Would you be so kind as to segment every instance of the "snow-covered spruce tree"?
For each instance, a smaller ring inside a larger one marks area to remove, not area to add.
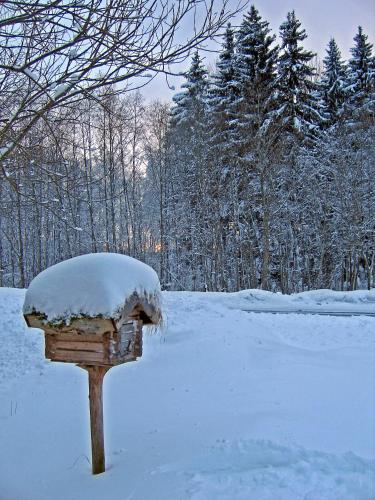
[[[319,90],[321,98],[322,108],[321,114],[326,116],[328,126],[334,125],[342,116],[344,108],[345,101],[348,94],[345,90],[347,78],[346,66],[342,60],[340,51],[334,38],[331,38],[326,51],[326,56],[323,61],[324,68],[321,80],[319,86]]]
[[[276,67],[278,55],[278,47],[274,46],[275,36],[270,34],[269,22],[263,21],[256,7],[252,5],[248,14],[245,15],[237,36],[236,67],[241,92],[239,102],[243,116],[239,127],[244,129],[244,135],[250,131],[258,133],[266,120],[268,121],[270,112],[274,107],[274,95],[276,75]]]
[[[347,95],[345,91],[346,79],[346,68],[341,58],[340,50],[332,37],[327,47],[326,56],[323,61],[323,72],[318,87],[320,114],[324,119],[321,124],[326,130],[316,142],[316,147],[314,151],[301,149],[297,162],[297,180],[291,189],[299,193],[298,202],[294,208],[296,215],[290,214],[290,220],[297,219],[300,225],[303,224],[304,230],[300,231],[295,228],[294,235],[296,243],[295,247],[301,257],[295,259],[295,264],[304,286],[309,288],[330,288],[336,285],[338,281],[336,268],[338,251],[337,240],[333,237],[334,229],[332,225],[335,208],[335,201],[332,195],[335,186],[333,181],[335,168],[329,161],[324,161],[324,155],[320,154],[323,150],[327,158],[329,157],[328,149],[335,142],[333,137],[335,130],[340,126],[342,133],[343,116],[345,101]]]
[[[358,31],[354,38],[355,46],[351,49],[352,57],[349,62],[349,72],[347,89],[349,93],[349,103],[347,111],[349,116],[353,116],[360,107],[362,111],[375,112],[375,59],[372,54],[373,45],[368,42],[368,37],[363,31],[362,27],[358,27]]]
[[[315,93],[316,86],[313,80],[315,73],[312,63],[315,54],[304,49],[301,44],[307,37],[305,30],[301,28],[301,22],[296,18],[295,11],[287,13],[287,20],[280,26],[281,48],[281,53],[279,57],[278,74],[278,108],[277,113],[281,120],[281,125],[286,132],[301,139],[313,138],[318,133],[321,117],[318,112],[317,97]]]
[[[302,289],[303,285],[303,260],[300,243],[302,235],[303,217],[301,206],[304,202],[301,191],[302,179],[302,174],[298,164],[298,158],[306,148],[313,146],[318,136],[323,119],[318,110],[318,100],[316,84],[314,80],[316,74],[313,64],[314,53],[304,50],[302,43],[307,37],[305,30],[301,28],[301,24],[293,11],[287,14],[287,20],[280,26],[281,48],[278,66],[277,89],[277,109],[275,113],[279,123],[279,142],[283,149],[282,159],[280,163],[278,181],[278,198],[279,207],[277,225],[277,243],[279,251],[277,256],[279,272],[275,274],[279,285],[283,291],[290,292]]]
[[[234,49],[235,49],[234,38],[234,31],[229,23],[224,36],[223,46],[216,66],[216,70],[210,78],[207,96],[207,112],[209,115],[210,124],[212,128],[210,142],[214,155],[223,158],[227,155],[227,150],[232,148],[233,130],[232,124],[233,120],[233,104],[239,92],[238,83],[236,76]]]
[[[234,104],[239,91],[235,68],[234,50],[235,46],[233,29],[229,23],[224,35],[222,50],[214,72],[210,79],[207,97],[207,114],[210,133],[209,137],[207,166],[209,174],[212,219],[213,260],[214,273],[213,277],[215,290],[235,290],[238,286],[238,281],[236,261],[238,239],[234,230],[236,209],[238,203],[237,188],[237,176],[236,145],[233,139]]]
[[[183,90],[173,97],[175,105],[171,112],[170,129],[168,133],[169,150],[168,148],[169,161],[173,169],[173,197],[174,209],[169,212],[174,219],[169,225],[172,229],[172,233],[169,238],[174,241],[175,257],[174,262],[176,267],[172,272],[180,282],[176,286],[184,289],[199,290],[210,289],[211,263],[207,257],[211,243],[205,231],[210,213],[209,204],[208,176],[206,166],[208,139],[209,132],[206,120],[206,98],[208,83],[207,72],[197,51],[193,56],[191,66],[186,75],[186,81],[182,86]]]
[[[246,270],[245,275],[247,279],[246,286],[256,287],[260,283],[263,289],[270,289],[270,226],[272,214],[272,205],[275,193],[272,186],[275,180],[275,170],[277,151],[277,134],[278,126],[275,113],[276,105],[275,96],[278,47],[274,44],[275,36],[271,35],[268,21],[264,21],[255,7],[251,6],[249,13],[245,15],[237,36],[236,67],[238,75],[240,93],[236,103],[237,113],[235,124],[241,179],[239,186],[241,205],[240,217],[242,238],[241,253],[241,262]]]
[[[207,71],[203,64],[203,63],[198,51],[193,54],[191,66],[186,75],[186,82],[181,86],[183,90],[182,92],[176,94],[173,98],[175,105],[171,112],[172,114],[172,124],[176,126],[183,125],[191,125],[194,120],[204,115],[205,111],[205,96],[208,84],[207,75]]]

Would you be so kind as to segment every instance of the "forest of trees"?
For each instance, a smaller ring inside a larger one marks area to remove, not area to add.
[[[207,71],[200,53],[195,51],[181,91],[174,96],[172,105],[160,102],[147,103],[139,92],[117,94],[111,85],[97,91],[96,98],[84,98],[53,109],[53,119],[40,121],[22,136],[22,147],[16,148],[2,163],[5,179],[0,184],[0,286],[26,286],[42,269],[69,257],[90,252],[122,252],[147,262],[158,272],[164,289],[223,291],[257,288],[287,293],[320,288],[347,290],[375,287],[375,58],[367,36],[360,27],[355,35],[349,61],[344,62],[334,38],[330,40],[322,63],[302,45],[307,36],[294,12],[288,13],[277,38],[254,6],[244,16],[238,30],[228,24],[214,71]]]

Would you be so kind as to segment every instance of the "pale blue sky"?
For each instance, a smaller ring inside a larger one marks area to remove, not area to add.
[[[336,40],[345,59],[350,58],[350,48],[353,44],[353,38],[360,24],[368,36],[371,43],[375,43],[375,0],[259,0],[254,2],[250,2],[248,6],[254,3],[263,18],[268,21],[274,33],[278,34],[280,24],[285,20],[287,12],[294,9],[308,35],[304,43],[305,47],[317,53],[320,58],[324,57],[326,46],[332,35]],[[168,101],[175,92],[169,90],[164,78],[158,78],[149,84],[143,91],[148,100],[156,98]],[[207,64],[213,65],[216,55],[207,53],[205,57]],[[183,78],[170,79],[177,91]],[[241,23],[242,13],[231,22],[235,25]],[[183,72],[189,65],[189,60],[179,68]]]

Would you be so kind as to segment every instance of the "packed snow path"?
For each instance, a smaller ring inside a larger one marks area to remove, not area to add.
[[[107,473],[97,476],[91,476],[89,461],[90,449],[86,373],[75,366],[44,361],[42,335],[37,331],[27,331],[21,316],[24,291],[0,289],[0,500],[119,500],[191,500],[374,500],[375,491],[375,319],[370,317],[346,317],[254,314],[241,310],[249,304],[249,293],[230,294],[164,293],[165,329],[161,334],[145,335],[144,354],[140,361],[111,369],[104,382]],[[365,301],[370,308],[373,295]],[[327,308],[335,305],[327,299]]]

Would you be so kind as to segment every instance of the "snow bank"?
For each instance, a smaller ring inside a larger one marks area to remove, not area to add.
[[[232,308],[238,308],[244,310],[263,312],[277,311],[284,312],[298,312],[303,311],[317,313],[347,313],[351,312],[356,313],[371,314],[375,314],[375,288],[369,291],[363,290],[342,292],[323,289],[303,292],[288,295],[255,289],[249,289],[238,292],[223,294],[225,293],[212,293],[212,301],[222,301],[224,297],[227,305]],[[192,292],[181,292],[187,294]]]
[[[338,304],[368,304],[373,306],[375,311],[375,289],[368,291],[362,290],[345,292],[335,291],[326,289],[322,289],[286,295],[259,290],[246,290],[238,293],[240,296],[255,303],[260,302],[268,303],[274,305],[295,305],[300,304],[313,305],[311,304],[319,305],[328,304],[331,306],[333,303]]]
[[[250,289],[231,293],[217,292],[179,292],[178,296],[182,305],[200,303],[207,300],[207,304],[222,305],[230,309],[251,312],[295,313],[333,315],[375,315],[375,289],[343,292],[323,289],[303,292],[289,295],[254,289]],[[163,292],[165,297],[175,292]]]
[[[40,273],[31,283],[27,291],[23,311],[26,315],[34,312],[44,314],[48,322],[68,322],[71,318],[83,316],[118,318],[126,301],[136,292],[140,297],[145,297],[155,305],[159,304],[160,294],[160,284],[156,272],[149,266],[135,259],[124,255],[111,253],[99,253],[79,256],[57,264]]]

